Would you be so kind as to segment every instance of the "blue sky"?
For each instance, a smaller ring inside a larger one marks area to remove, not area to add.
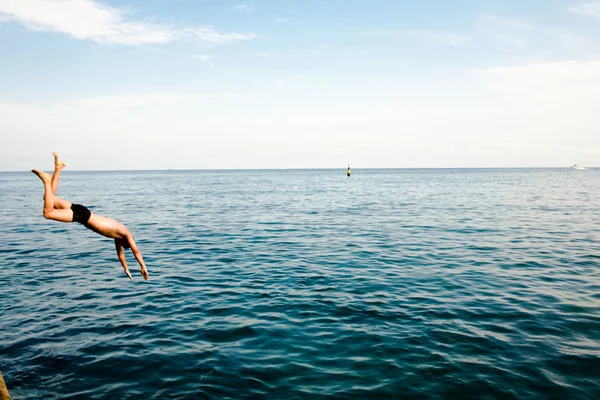
[[[0,131],[2,135],[0,170],[22,170],[51,167],[51,151],[59,151],[72,169],[253,168],[281,168],[376,167],[494,167],[600,165],[600,1],[555,0],[437,1],[324,0],[192,1],[0,0]]]

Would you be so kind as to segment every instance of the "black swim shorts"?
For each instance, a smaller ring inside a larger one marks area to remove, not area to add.
[[[71,222],[77,222],[81,224],[86,224],[91,216],[91,212],[84,206],[79,204],[73,204],[71,205],[71,209],[73,212],[73,221]]]

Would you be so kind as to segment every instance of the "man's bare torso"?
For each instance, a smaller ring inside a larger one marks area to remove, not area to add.
[[[124,225],[113,219],[101,216],[92,212],[88,222],[84,225],[93,231],[106,237],[116,239],[126,239],[130,234],[130,232]]]

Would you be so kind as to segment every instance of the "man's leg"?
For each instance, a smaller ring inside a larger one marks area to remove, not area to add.
[[[55,167],[51,182],[52,193],[56,194],[58,186],[60,174],[61,171],[66,165],[60,158],[56,152],[53,152],[54,158],[54,163]],[[56,196],[54,198],[54,209],[71,209],[71,203]]]
[[[44,205],[43,214],[45,218],[54,220],[62,222],[73,222],[73,211],[69,209],[55,209],[55,197],[52,191],[51,180],[52,180],[51,176],[41,171],[37,170],[31,170],[43,181],[45,190],[44,199]]]
[[[56,152],[53,153],[54,157],[55,169],[52,177],[51,182],[52,193],[55,195],[57,190],[59,181],[60,173],[61,171],[66,165],[60,158]],[[56,207],[59,208],[61,207]]]
[[[60,198],[56,196],[54,196],[54,208],[57,209],[71,209],[71,207],[72,203],[66,200]]]

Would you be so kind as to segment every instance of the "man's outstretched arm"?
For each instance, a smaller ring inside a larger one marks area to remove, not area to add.
[[[137,247],[132,235],[128,238],[128,239],[131,249],[133,253],[141,268],[141,273],[144,279],[148,281],[148,273],[141,253]]]
[[[118,242],[119,241],[115,240],[115,245],[118,257],[123,267],[125,272],[129,278],[131,280],[132,280],[132,276],[128,269],[128,268],[123,248]]]

